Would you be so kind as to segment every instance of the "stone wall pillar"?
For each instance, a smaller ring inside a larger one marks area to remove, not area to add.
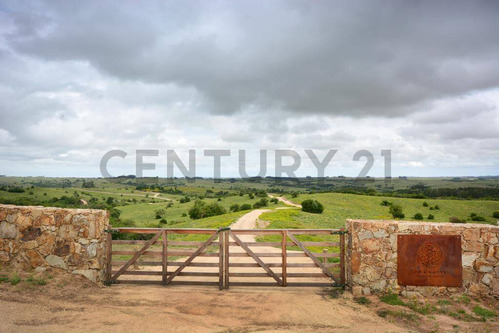
[[[73,274],[79,274],[96,283],[104,282],[105,256],[105,231],[109,225],[109,215],[107,211],[86,209],[68,209],[26,206],[0,205],[0,264],[12,266],[21,269],[52,266]]]
[[[498,255],[499,227],[483,224],[463,224],[397,221],[347,220],[346,225],[349,236],[346,265],[348,288],[356,295],[379,294],[389,292],[395,292],[408,296],[422,296],[460,294],[465,293],[475,297],[492,297],[498,299],[499,291],[499,276]],[[462,257],[463,283],[462,288],[402,286],[398,286],[397,273],[397,234],[460,235],[462,239]]]

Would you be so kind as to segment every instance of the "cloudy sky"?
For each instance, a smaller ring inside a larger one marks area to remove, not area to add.
[[[238,176],[238,149],[247,150],[248,173],[258,173],[259,149],[268,149],[268,175],[274,175],[274,150],[295,149],[303,158],[297,175],[315,175],[315,170],[303,150],[312,148],[321,160],[329,149],[338,149],[325,174],[357,176],[365,161],[352,161],[356,151],[364,149],[374,154],[375,162],[369,176],[383,176],[384,160],[380,153],[383,148],[392,151],[392,174],[422,176],[498,175],[498,136],[499,30],[497,1],[177,1],[0,1],[0,175],[100,176],[99,161],[107,151],[118,148],[128,153],[125,159],[113,158],[109,169],[112,174],[135,174],[135,153],[137,149],[159,149],[159,156],[144,159],[155,164],[157,169],[143,174],[166,176],[166,149],[173,149],[187,162],[187,150],[196,149],[198,176],[213,176],[213,159],[203,156],[203,149],[231,149],[231,156],[222,159],[222,176]]]

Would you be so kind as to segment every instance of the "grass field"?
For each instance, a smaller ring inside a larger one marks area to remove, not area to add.
[[[498,219],[492,217],[492,213],[499,210],[499,201],[464,200],[424,199],[415,199],[358,195],[333,193],[323,193],[319,194],[302,194],[295,198],[286,195],[287,200],[300,204],[305,199],[315,199],[322,203],[326,210],[321,214],[314,214],[303,212],[298,209],[288,210],[281,210],[265,213],[260,217],[271,222],[268,228],[344,228],[346,219],[373,219],[380,220],[392,218],[388,207],[379,204],[384,200],[402,205],[405,216],[404,220],[414,220],[413,215],[420,212],[424,217],[424,221],[437,222],[448,222],[450,217],[455,216],[461,219],[469,219],[471,212],[486,217],[485,223],[498,224]],[[427,219],[429,214],[434,214],[434,220]],[[429,210],[436,205],[440,206],[438,210]],[[424,202],[428,203],[429,207],[423,207]]]

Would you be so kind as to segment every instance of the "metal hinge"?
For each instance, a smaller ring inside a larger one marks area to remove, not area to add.
[[[217,233],[219,233],[223,231],[230,230],[232,229],[229,227],[225,227],[223,228],[219,228],[217,231]]]
[[[120,231],[118,230],[110,229],[108,230],[104,230],[104,232],[111,233],[120,233]]]
[[[106,285],[119,284],[119,281],[104,281],[105,286]]]
[[[331,234],[346,234],[349,232],[345,230],[340,230],[338,231],[332,231]]]

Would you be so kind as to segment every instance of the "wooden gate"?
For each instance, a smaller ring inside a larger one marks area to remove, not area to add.
[[[107,246],[107,283],[111,284],[120,282],[143,283],[218,285],[220,289],[226,289],[230,286],[323,286],[345,287],[345,231],[338,229],[305,230],[300,229],[200,229],[117,228],[108,229]],[[129,276],[140,277],[133,279]]]

